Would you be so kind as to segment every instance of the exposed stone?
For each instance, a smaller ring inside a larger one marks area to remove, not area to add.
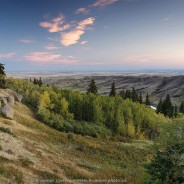
[[[7,98],[3,97],[0,97],[1,107],[7,104],[8,104]]]
[[[8,103],[10,106],[14,106],[15,101],[14,96],[10,96],[8,97],[7,98]]]
[[[12,107],[9,105],[5,105],[5,106],[0,108],[0,110],[2,113],[4,115],[8,118],[13,119],[14,115],[14,111]]]
[[[15,97],[15,101],[21,102],[22,98],[22,95],[21,95],[17,93],[13,93],[14,97]]]

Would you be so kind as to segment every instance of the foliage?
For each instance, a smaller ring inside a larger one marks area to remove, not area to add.
[[[111,92],[110,90],[109,96],[114,96],[115,97],[116,96],[116,92],[115,83],[113,81],[111,88]]]
[[[4,64],[1,64],[0,62],[0,88],[6,88],[6,84],[5,86],[6,82],[5,78],[6,76],[6,75],[4,71],[5,69]]]
[[[169,94],[168,93],[164,101],[163,102],[161,98],[157,106],[157,113],[161,113],[168,117],[172,118],[174,115],[176,118],[177,114],[177,107],[174,108],[171,101]]]
[[[94,79],[92,79],[88,87],[87,92],[87,93],[91,93],[96,95],[98,92],[97,86],[96,85]]]
[[[184,158],[184,133],[183,135],[184,130],[184,126],[183,119],[179,119],[181,120],[177,120],[171,124],[168,125],[163,127],[162,130],[163,131],[157,143],[157,147],[156,148],[157,152],[153,159],[150,163],[146,165],[147,173],[148,171],[149,176],[145,183],[156,184],[161,183],[166,184],[170,184],[174,183],[179,184],[183,182],[184,180],[184,174],[183,176],[184,168],[183,160]]]
[[[149,106],[151,105],[149,94],[147,93],[146,97],[145,104]]]
[[[47,125],[57,129],[58,131],[72,132],[84,135],[89,135],[95,137],[107,137],[111,135],[115,135],[133,138],[145,137],[151,139],[159,135],[159,126],[165,122],[165,118],[161,115],[157,115],[153,110],[146,106],[139,103],[132,102],[132,100],[128,99],[125,100],[119,96],[113,97],[104,96],[96,95],[92,93],[85,94],[75,91],[68,90],[64,89],[60,89],[55,86],[50,87],[34,85],[32,82],[20,80],[16,80],[11,78],[7,80],[7,85],[12,89],[24,96],[24,102],[33,108],[36,114],[38,119],[42,121]],[[135,101],[139,101],[138,96],[134,89],[133,89],[131,94]]]

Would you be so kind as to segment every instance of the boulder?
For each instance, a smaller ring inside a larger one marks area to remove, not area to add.
[[[14,106],[15,101],[14,96],[11,96],[11,95],[7,97],[8,104],[11,106]]]
[[[8,104],[7,98],[4,97],[0,97],[0,107],[4,106],[4,105]]]
[[[0,108],[1,113],[7,117],[8,118],[13,119],[14,115],[14,111],[12,107],[9,105],[5,105],[5,106]]]
[[[12,94],[14,95],[15,99],[15,101],[21,102],[22,98],[22,95],[21,95],[17,93]]]

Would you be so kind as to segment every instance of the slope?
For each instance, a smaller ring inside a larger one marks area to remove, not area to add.
[[[134,141],[131,143],[116,142],[112,140],[102,140],[89,137],[76,135],[69,133],[63,133],[53,129],[36,120],[33,112],[26,106],[20,102],[16,102],[15,107],[14,121],[0,117],[0,183],[34,183],[44,181],[47,183],[56,183],[56,181],[61,181],[61,179],[100,179],[104,178],[108,179],[113,178],[117,178],[125,180],[129,183],[133,183],[138,180],[141,174],[143,164],[152,156],[151,147],[152,143],[148,141]],[[73,183],[81,183],[76,181]]]

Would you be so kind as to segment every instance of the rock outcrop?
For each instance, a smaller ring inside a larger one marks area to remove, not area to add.
[[[14,117],[14,111],[13,107],[15,103],[15,101],[20,102],[21,102],[22,98],[22,95],[19,94],[11,91],[7,89],[8,90],[4,89],[0,89],[0,113],[1,113],[8,118],[13,119]]]
[[[8,105],[4,105],[6,106],[0,108],[1,113],[8,118],[13,119],[14,117],[14,109],[11,107],[13,106],[11,106],[7,104]]]

